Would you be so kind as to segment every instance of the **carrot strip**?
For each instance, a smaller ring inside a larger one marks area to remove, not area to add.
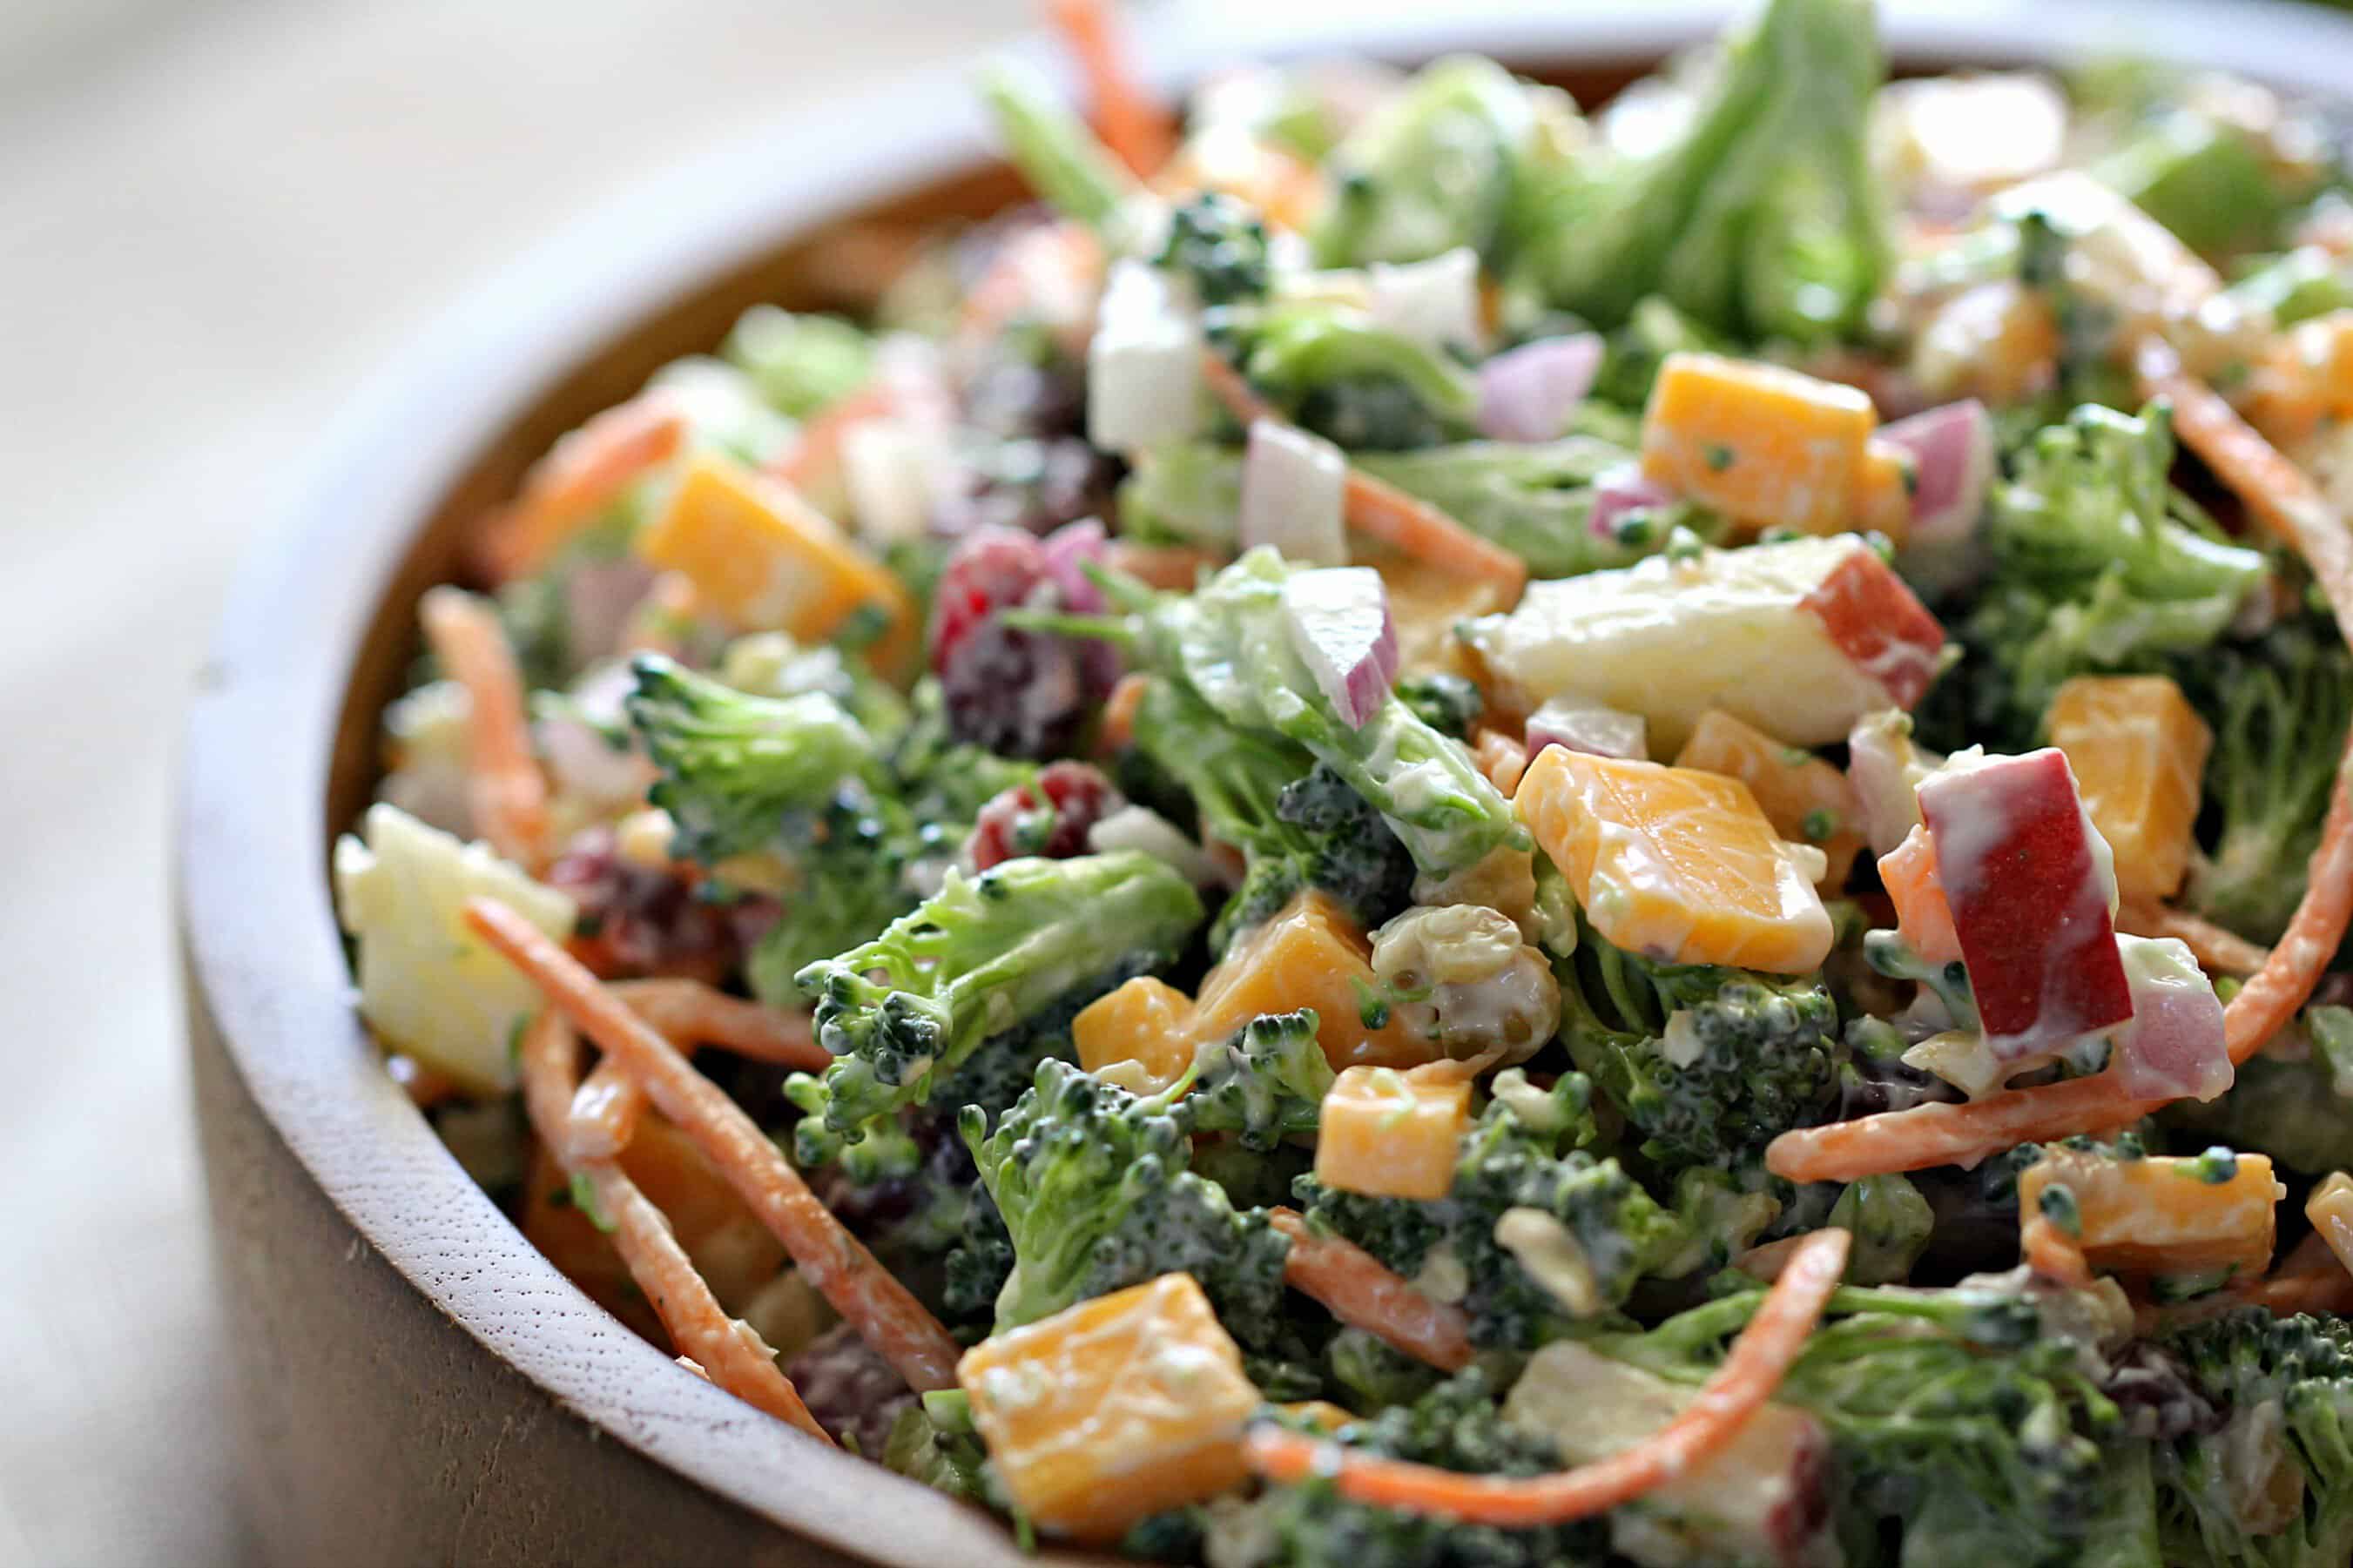
[[[1962,1106],[1934,1104],[1781,1134],[1767,1149],[1767,1169],[1791,1181],[1856,1180],[1864,1176],[1978,1160],[2028,1140],[2047,1140],[2130,1122],[2170,1101],[2128,1100],[2109,1073],[1991,1096]],[[2168,398],[2181,439],[2270,527],[2298,548],[2330,605],[2342,634],[2353,641],[2353,536],[2306,475],[2254,431],[2208,384],[2185,372],[2168,346],[2151,338],[2136,353],[2143,394]],[[2353,737],[2349,739],[2317,847],[2308,864],[2308,886],[2285,931],[2225,1008],[2225,1044],[2233,1065],[2242,1064],[2289,1023],[2310,996],[2353,922]]]
[[[2258,973],[2269,961],[2270,950],[2180,909],[2162,903],[2126,904],[2119,910],[2117,929],[2143,937],[2180,939],[2190,950],[2193,956],[2209,973],[2243,977]]]
[[[1317,1475],[1330,1479],[1343,1496],[1366,1504],[1504,1528],[1542,1527],[1583,1518],[1628,1502],[1700,1468],[1732,1443],[1755,1414],[1767,1403],[1806,1343],[1843,1273],[1850,1239],[1845,1230],[1817,1231],[1783,1270],[1725,1361],[1689,1405],[1666,1426],[1608,1458],[1548,1476],[1521,1478],[1461,1473],[1347,1449],[1324,1438],[1263,1426],[1250,1433],[1245,1450],[1254,1469],[1272,1479],[1293,1484]]]
[[[811,1071],[822,1070],[833,1058],[815,1039],[810,1016],[806,1012],[772,1008],[755,1002],[730,996],[700,981],[678,977],[620,982],[611,989],[650,1026],[681,1046],[714,1046],[750,1058]]]
[[[565,1150],[581,1056],[578,1037],[560,1011],[543,1009],[525,1032],[520,1051],[525,1107],[536,1131],[566,1173],[585,1180],[628,1273],[649,1301],[680,1356],[717,1385],[763,1411],[831,1443],[756,1332],[727,1314],[673,1235],[669,1220],[610,1160],[576,1158]]]
[[[1469,531],[1437,508],[1351,465],[1344,480],[1344,508],[1347,526],[1408,555],[1454,574],[1494,581],[1504,588],[1507,598],[1515,597],[1527,582],[1527,565],[1518,555]],[[1228,413],[1245,427],[1261,418],[1289,423],[1252,390],[1239,372],[1213,349],[1202,353],[1203,380]]]
[[[1130,73],[1108,0],[1048,0],[1048,13],[1085,75],[1098,130],[1106,146],[1136,175],[1146,178],[1166,163],[1175,141],[1167,116],[1159,110]]]
[[[468,925],[534,982],[551,1003],[640,1081],[655,1107],[693,1141],[787,1249],[804,1276],[918,1393],[951,1387],[960,1349],[937,1321],[823,1205],[749,1116],[607,987],[521,916],[495,900],[476,897],[465,908]]]
[[[1445,1371],[1459,1371],[1472,1361],[1467,1316],[1457,1307],[1433,1300],[1359,1247],[1342,1238],[1314,1235],[1298,1213],[1280,1206],[1270,1211],[1270,1222],[1293,1241],[1285,1268],[1285,1282],[1325,1306],[1343,1322],[1366,1331],[1403,1353]]]
[[[610,1057],[602,1059],[579,1084],[559,1125],[561,1139],[546,1140],[559,1153],[560,1163],[615,1159],[629,1146],[643,1118],[647,1100],[642,1088]]]
[[[485,602],[460,590],[441,585],[428,591],[420,602],[419,616],[427,642],[448,673],[468,693],[468,794],[476,828],[501,855],[528,868],[536,868],[547,830],[547,784],[532,748],[523,678],[502,626]]]
[[[1474,737],[1472,751],[1476,764],[1506,797],[1514,795],[1529,761],[1524,743],[1500,730],[1482,726]]]
[[[1109,693],[1101,713],[1097,742],[1099,752],[1107,756],[1125,749],[1132,742],[1134,718],[1148,685],[1149,677],[1132,671],[1122,676]]]
[[[525,474],[517,500],[493,520],[478,550],[482,565],[495,582],[537,573],[583,524],[641,473],[672,458],[684,444],[689,422],[670,396],[650,392],[601,412],[562,438]]]

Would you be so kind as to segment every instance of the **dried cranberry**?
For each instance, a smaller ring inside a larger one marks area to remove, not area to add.
[[[1089,833],[1094,824],[1126,803],[1103,772],[1087,763],[1066,761],[1049,764],[1034,782],[1005,790],[983,806],[968,847],[975,868],[983,869],[1016,857],[1070,858],[1086,852]]]
[[[992,618],[965,638],[943,677],[943,695],[950,729],[956,738],[1005,756],[1044,759],[1067,751],[1078,741],[1091,690],[1080,647],[1068,637],[1016,629]]]
[[[746,949],[746,935],[774,917],[752,900],[719,904],[702,898],[693,884],[675,871],[641,865],[618,854],[612,830],[597,826],[579,833],[547,871],[548,884],[572,896],[579,908],[579,942],[599,973],[611,976],[683,975],[717,981],[739,964]]]
[[[818,1336],[787,1363],[787,1373],[815,1419],[839,1441],[854,1437],[860,1453],[880,1457],[898,1415],[913,1402],[914,1394],[888,1361],[866,1345],[851,1324],[842,1323]]]
[[[1040,535],[1082,517],[1105,514],[1111,508],[1122,469],[1118,461],[1097,451],[1082,438],[1015,440],[994,448],[987,459],[965,468],[960,484],[938,503],[932,520],[935,532],[953,537],[987,527],[1012,528]]]
[[[962,647],[997,611],[1024,604],[1045,574],[1044,562],[1037,537],[1013,528],[979,528],[965,535],[944,566],[935,593],[930,635],[932,668],[944,677]]]

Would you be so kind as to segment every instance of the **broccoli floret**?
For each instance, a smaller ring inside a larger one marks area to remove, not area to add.
[[[631,666],[637,684],[627,703],[630,720],[661,773],[648,797],[677,824],[676,853],[708,864],[771,848],[792,814],[823,808],[845,781],[860,777],[876,766],[876,745],[863,726],[832,696],[814,691],[783,699],[753,696],[655,655],[642,655]]]
[[[2313,1176],[2353,1167],[2353,1009],[2330,1005],[2309,1008],[2300,1022],[2312,1050],[2306,1058],[2294,1061],[2266,1050],[2239,1067],[2230,1090],[2210,1101],[2182,1100],[2167,1109],[2160,1118],[2164,1126],[2193,1134],[2202,1142],[2264,1152],[2285,1167]]]
[[[1774,1397],[1816,1415],[1829,1430],[1847,1477],[1841,1507],[1867,1522],[1906,1521],[1906,1537],[1922,1532],[1922,1516],[1993,1515],[2027,1546],[2018,1563],[2073,1564],[2098,1501],[2103,1439],[2113,1434],[2118,1415],[2087,1372],[2083,1345],[2047,1325],[2034,1300],[1992,1284],[1936,1290],[1843,1288]],[[1682,1313],[1644,1334],[1602,1338],[1595,1348],[1673,1380],[1695,1384],[1715,1369],[1724,1345],[1753,1312],[1763,1293],[1750,1289]]]
[[[951,871],[941,889],[867,943],[802,970],[797,983],[815,1001],[818,1038],[836,1058],[819,1082],[797,1079],[797,1100],[806,1111],[821,1110],[826,1133],[855,1140],[875,1118],[928,1100],[936,1082],[963,1064],[987,1038],[1013,1027],[1117,973],[1138,973],[1173,958],[1203,918],[1199,900],[1182,874],[1142,853],[1123,852],[1063,859],[1018,858],[970,878]]]
[[[2308,859],[2316,845],[2353,713],[2353,657],[2333,629],[2323,637],[2307,622],[2280,627],[2249,647],[2217,650],[2183,678],[2217,729],[2205,779],[2205,795],[2220,823],[2211,848],[2193,862],[2185,900],[2196,910],[2256,942],[2276,942],[2306,889]]]
[[[773,408],[795,419],[803,418],[863,387],[872,375],[873,344],[866,331],[839,316],[793,313],[772,304],[754,305],[737,320],[721,348],[723,357],[744,373]]]
[[[1353,452],[1423,447],[1470,434],[1478,406],[1475,382],[1442,353],[1376,324],[1363,312],[1318,302],[1221,306],[1207,313],[1203,324],[1210,342],[1228,356],[1256,390],[1300,424]]]
[[[1405,906],[1415,871],[1403,845],[1370,805],[1308,752],[1284,740],[1229,724],[1179,682],[1155,678],[1139,705],[1134,721],[1135,746],[1190,793],[1203,834],[1239,849],[1247,860],[1244,879],[1228,900],[1209,934],[1212,952],[1222,952],[1233,937],[1271,916],[1303,888],[1317,888],[1332,895],[1368,929]]]
[[[1190,1171],[1188,1136],[1169,1095],[1141,1099],[1060,1059],[1040,1062],[1030,1089],[989,1130],[987,1115],[971,1106],[960,1117],[960,1129],[1010,1237],[1016,1263],[997,1300],[997,1331],[1036,1321],[1078,1302],[1178,1269],[1194,1275],[1238,1340],[1261,1347],[1279,1332],[1287,1239],[1258,1211],[1237,1212],[1219,1185]]]
[[[961,1390],[942,1390],[925,1394],[904,1408],[892,1426],[880,1459],[885,1467],[961,1500],[986,1502],[988,1493],[984,1470],[986,1449],[972,1425],[968,1404]]]
[[[1123,644],[1134,662],[1166,679],[1180,680],[1224,721],[1242,731],[1288,739],[1326,764],[1378,811],[1423,873],[1439,878],[1475,864],[1498,847],[1529,843],[1508,802],[1479,769],[1464,745],[1430,727],[1392,692],[1359,724],[1351,723],[1324,693],[1292,641],[1282,587],[1295,571],[1273,549],[1260,546],[1208,579],[1192,595],[1164,594],[1108,571],[1091,572],[1122,615],[1091,617],[1008,611],[1008,622],[1039,629],[1103,637]]]
[[[1594,1521],[1524,1531],[1470,1525],[1428,1515],[1406,1515],[1346,1500],[1325,1480],[1313,1479],[1295,1486],[1273,1489],[1248,1506],[1252,1515],[1241,1527],[1261,1547],[1256,1568],[1597,1568],[1609,1560],[1607,1527]],[[1472,1473],[1530,1476],[1558,1468],[1559,1458],[1551,1441],[1504,1421],[1496,1378],[1475,1366],[1436,1385],[1409,1405],[1392,1405],[1372,1419],[1344,1426],[1334,1436],[1347,1447]]]
[[[1271,282],[1266,226],[1253,210],[1229,195],[1205,191],[1176,205],[1171,213],[1168,237],[1157,259],[1159,264],[1191,280],[1199,303],[1212,307],[1263,298]]]
[[[2259,1565],[2263,1568],[2330,1568],[2353,1560],[2353,1324],[2340,1318],[2278,1318],[2261,1309],[2244,1308],[2176,1330],[2160,1342],[2225,1421],[2220,1432],[2191,1432],[2157,1448],[2157,1476],[2169,1561]]]
[[[1486,710],[1485,697],[1475,684],[1464,677],[1439,672],[1402,676],[1394,686],[1398,696],[1427,725],[1458,740],[1467,739],[1472,727]]]
[[[1353,1241],[1408,1279],[1424,1273],[1460,1287],[1474,1344],[1524,1351],[1623,1301],[1640,1278],[1682,1249],[1683,1229],[1618,1163],[1568,1145],[1595,1137],[1589,1086],[1581,1074],[1565,1074],[1548,1093],[1519,1081],[1504,1089],[1464,1135],[1451,1192],[1435,1202],[1373,1196],[1329,1188],[1313,1176],[1303,1177],[1294,1189],[1312,1225]],[[1539,1279],[1497,1235],[1497,1224],[1512,1210],[1528,1210],[1549,1225],[1546,1251],[1562,1262]]]
[[[1841,1050],[1835,1005],[1820,978],[1768,975],[1719,966],[1658,963],[1624,952],[1601,937],[1583,924],[1575,954],[1555,964],[1562,992],[1562,1037],[1573,1058],[1642,1137],[1643,1156],[1667,1168],[1706,1165],[1730,1170],[1748,1161],[1779,1132],[1825,1120],[1838,1102]]]
[[[1196,1058],[1197,1075],[1177,1109],[1187,1131],[1228,1134],[1252,1152],[1268,1152],[1286,1135],[1315,1131],[1320,1104],[1336,1077],[1317,1041],[1318,1016],[1313,1009],[1255,1017],[1221,1046]]]

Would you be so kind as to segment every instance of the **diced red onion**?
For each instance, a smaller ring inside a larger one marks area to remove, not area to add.
[[[1044,574],[1057,585],[1063,608],[1074,614],[1098,614],[1106,607],[1102,592],[1082,568],[1089,562],[1100,563],[1106,558],[1107,532],[1100,520],[1085,518],[1060,526],[1042,541],[1041,554]]]
[[[1526,721],[1525,745],[1531,757],[1548,746],[1557,745],[1573,752],[1629,760],[1649,760],[1645,718],[1598,704],[1556,699],[1545,704]]]
[[[1337,567],[1296,572],[1283,582],[1282,597],[1290,640],[1326,697],[1348,724],[1360,729],[1388,696],[1399,664],[1399,648],[1384,583],[1371,567]]]
[[[1344,524],[1345,458],[1333,443],[1277,421],[1262,419],[1251,424],[1240,478],[1239,534],[1244,548],[1271,544],[1290,563],[1313,566],[1343,566],[1348,560]]]
[[[1476,422],[1482,433],[1497,440],[1532,444],[1556,438],[1589,389],[1601,363],[1604,345],[1598,333],[1583,332],[1526,343],[1491,357],[1478,371],[1480,405]]]
[[[2177,939],[2147,939],[2119,935],[2134,1009],[2132,1018],[2116,1032],[2115,1069],[2121,1088],[2134,1098],[2153,1099],[2181,1097],[2208,1101],[2230,1088],[2235,1076],[2226,1047],[2222,1005],[2187,946]]]
[[[615,809],[638,803],[653,779],[654,770],[646,756],[631,748],[617,748],[586,720],[567,711],[541,718],[533,726],[533,734],[560,793]]]
[[[1615,542],[1624,521],[1632,513],[1662,508],[1673,502],[1675,493],[1643,475],[1637,464],[1630,462],[1609,468],[1595,478],[1588,525],[1591,532],[1599,539]]]
[[[586,664],[612,655],[618,649],[632,614],[652,586],[655,573],[649,565],[634,558],[584,563],[564,574],[563,584],[567,647],[575,663]]]
[[[1878,437],[1908,452],[1915,465],[1910,531],[1900,559],[1905,574],[1932,595],[1943,595],[1967,586],[1981,574],[1986,563],[1979,525],[1996,463],[1996,442],[1991,418],[1980,402],[1971,399],[1942,405],[1882,427]]]

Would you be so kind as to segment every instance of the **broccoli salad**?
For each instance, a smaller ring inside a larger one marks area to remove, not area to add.
[[[472,539],[464,581],[425,595],[416,683],[384,713],[382,785],[332,863],[363,1012],[394,1074],[547,1258],[684,1369],[804,1432],[1002,1515],[1021,1537],[1218,1568],[1931,1568],[1964,1564],[2345,1568],[2353,1537],[2353,805],[2341,767],[2353,706],[2353,180],[2324,121],[2252,81],[2134,63],[1888,80],[1867,0],[1769,0],[1726,37],[1598,103],[1465,57],[1405,73],[1346,60],[1229,69],[1174,112],[1138,89],[1103,4],[1063,0],[1086,104],[999,71],[980,89],[1034,201],[982,224],[845,237],[872,297],[844,316],[763,309],[554,445]]]

